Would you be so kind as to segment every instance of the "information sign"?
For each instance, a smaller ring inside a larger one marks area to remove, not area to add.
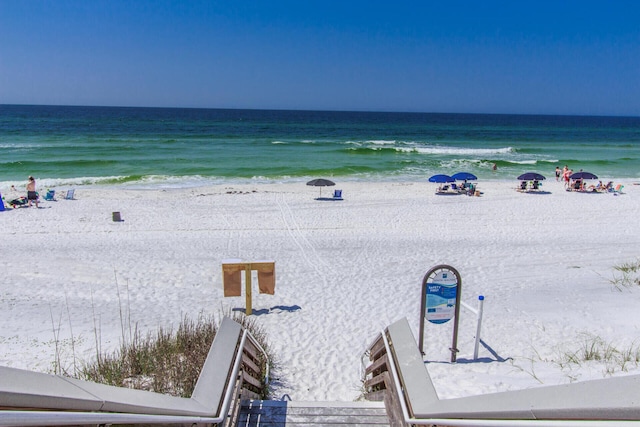
[[[454,268],[448,265],[437,265],[429,270],[425,275],[422,282],[421,306],[420,319],[419,346],[420,351],[424,356],[424,340],[425,320],[435,324],[443,324],[448,322],[449,320],[454,319],[452,345],[450,348],[451,354],[451,362],[456,362],[457,344],[457,337],[460,308],[460,302],[462,281],[459,272]]]
[[[425,317],[429,322],[437,324],[445,323],[452,319],[455,315],[455,311],[458,285],[457,276],[450,271],[446,270],[436,271],[433,276],[428,278],[426,285],[427,291],[426,313]]]

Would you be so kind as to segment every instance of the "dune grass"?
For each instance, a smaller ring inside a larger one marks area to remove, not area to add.
[[[614,275],[610,282],[616,289],[621,290],[633,287],[634,286],[640,286],[640,259],[635,261],[627,262],[614,266]]]
[[[110,354],[98,353],[96,360],[81,366],[72,377],[115,386],[146,390],[182,397],[190,397],[218,328],[215,319],[211,316],[201,315],[195,320],[184,317],[175,331],[171,329],[160,328],[154,333],[143,334],[135,328],[129,339],[121,343],[120,349]],[[252,318],[247,317],[242,313],[236,312],[227,314],[249,330],[271,359],[265,334]],[[264,375],[267,362],[265,359],[262,363],[262,371]],[[262,392],[264,398],[270,392],[266,388]]]
[[[625,372],[631,369],[637,368],[640,364],[640,346],[634,343],[622,348],[620,348],[613,343],[605,341],[600,337],[589,334],[585,334],[583,340],[576,350],[562,352],[557,362],[561,367],[567,367],[574,365],[580,366],[586,363],[593,362],[598,362],[604,365],[603,375],[610,375],[620,371]]]

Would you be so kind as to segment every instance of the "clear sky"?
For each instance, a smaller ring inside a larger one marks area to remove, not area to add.
[[[340,110],[498,113],[625,115],[640,116],[640,0],[573,1],[509,1],[295,0],[228,1],[58,0],[0,0],[0,104],[31,104]]]

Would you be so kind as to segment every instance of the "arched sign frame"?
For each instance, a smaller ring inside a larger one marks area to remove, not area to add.
[[[444,264],[433,266],[425,275],[422,282],[421,303],[420,323],[419,342],[419,349],[422,355],[424,355],[424,336],[425,320],[427,316],[427,306],[428,284],[434,284],[433,280],[437,277],[440,277],[444,274],[448,275],[449,273],[455,276],[456,280],[455,296],[455,303],[453,319],[454,320],[452,346],[449,350],[451,351],[451,363],[456,362],[457,352],[458,352],[457,345],[458,328],[460,308],[462,280],[458,271],[452,266]],[[451,319],[447,319],[438,323],[445,323]]]

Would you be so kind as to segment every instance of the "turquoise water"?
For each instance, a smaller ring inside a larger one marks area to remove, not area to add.
[[[347,180],[424,180],[436,173],[472,172],[482,179],[513,179],[523,172],[535,171],[552,178],[556,166],[567,165],[574,170],[583,169],[605,178],[640,178],[640,117],[603,117],[337,112],[240,110],[27,106],[1,105],[0,110],[0,185],[23,183],[28,175],[36,176],[40,185],[90,184],[179,187],[212,183],[301,181],[315,176]]]

